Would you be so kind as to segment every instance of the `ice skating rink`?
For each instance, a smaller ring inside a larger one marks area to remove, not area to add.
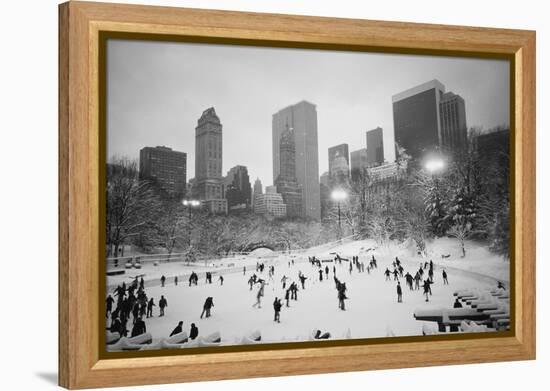
[[[332,339],[422,335],[423,322],[414,319],[413,314],[416,309],[451,308],[454,301],[453,292],[465,288],[479,289],[496,288],[496,279],[467,271],[446,267],[449,285],[443,285],[441,274],[444,266],[435,265],[431,299],[427,303],[421,290],[410,291],[402,278],[403,302],[397,304],[396,281],[385,281],[384,272],[387,266],[392,272],[393,255],[375,252],[359,256],[366,266],[372,253],[378,261],[378,268],[370,272],[359,273],[356,268],[350,273],[348,262],[323,264],[329,266],[329,278],[319,282],[318,267],[310,264],[306,255],[296,257],[294,265],[288,265],[290,258],[286,256],[259,260],[267,265],[262,273],[256,272],[254,266],[248,266],[244,276],[241,268],[231,273],[223,273],[224,285],[220,285],[217,272],[213,272],[212,284],[206,284],[204,276],[200,274],[198,286],[189,287],[187,279],[180,278],[178,286],[174,286],[172,273],[165,273],[167,279],[165,288],[155,284],[146,288],[147,296],[155,298],[154,318],[144,319],[148,330],[153,336],[153,343],[168,336],[179,321],[183,321],[185,331],[189,332],[190,323],[195,323],[199,329],[199,335],[204,336],[216,331],[220,331],[223,345],[241,344],[242,337],[253,331],[260,330],[264,343],[307,341],[315,329],[331,333]],[[254,272],[267,282],[261,308],[253,308],[259,283],[250,290],[247,281]],[[288,276],[287,289],[291,281],[296,281],[300,289],[297,301],[290,300],[290,308],[285,306],[281,277]],[[341,311],[338,307],[337,293],[333,277],[333,265],[336,265],[336,277],[347,285],[346,311]],[[414,275],[419,267],[419,260],[400,256],[404,269]],[[215,298],[211,317],[200,319],[203,303],[208,296]],[[284,299],[279,323],[274,322],[273,302],[276,297]],[[158,302],[162,294],[169,301],[165,317],[159,317]],[[308,277],[303,290],[297,275],[300,271]],[[268,268],[275,265],[275,274],[271,280],[268,276]],[[358,252],[340,252],[347,259]],[[325,260],[334,256],[328,253],[317,257]],[[172,263],[167,271],[171,272],[178,267]],[[428,323],[430,328],[436,328],[435,323]],[[158,265],[160,273],[164,265]],[[127,327],[131,329],[131,319]]]

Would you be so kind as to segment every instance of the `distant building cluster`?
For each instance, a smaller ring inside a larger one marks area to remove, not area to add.
[[[407,170],[401,157],[406,154],[412,164],[421,164],[422,160],[434,153],[450,154],[460,150],[467,144],[467,128],[465,102],[461,96],[449,91],[436,79],[392,95],[393,120],[396,155],[396,161],[387,162],[384,151],[384,131],[380,126],[365,132],[365,145],[361,148],[350,152],[348,144],[344,143],[328,148],[328,171],[319,176],[319,159],[316,106],[304,100],[279,110],[272,117],[272,155],[273,185],[265,187],[264,194],[261,180],[257,178],[252,187],[248,169],[245,165],[236,165],[228,170],[226,176],[222,176],[223,148],[223,126],[213,107],[204,110],[197,122],[195,130],[195,176],[187,182],[186,168],[187,154],[167,147],[145,147],[140,152],[140,176],[156,182],[164,192],[175,197],[199,200],[204,208],[214,214],[255,213],[274,218],[302,218],[320,220],[331,205],[331,193],[334,189],[350,187],[353,183],[367,178],[372,183],[380,183],[382,187],[401,178]],[[479,146],[490,153],[492,144],[499,142],[506,136],[494,135],[480,138]]]

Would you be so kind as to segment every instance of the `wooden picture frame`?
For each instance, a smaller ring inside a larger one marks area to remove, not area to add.
[[[81,2],[70,2],[59,5],[59,384],[70,389],[304,374],[531,359],[535,357],[535,32],[531,31],[282,15]],[[100,352],[101,309],[98,299],[102,285],[100,277],[102,249],[100,212],[104,197],[100,182],[105,145],[101,133],[104,111],[100,110],[100,41],[103,32],[154,35],[166,40],[188,39],[201,42],[226,42],[253,45],[316,48],[337,48],[347,50],[508,58],[513,63],[511,82],[513,108],[511,112],[513,213],[511,286],[516,291],[511,303],[514,320],[511,331],[503,337],[487,337],[415,340],[384,340],[369,343],[283,347],[272,349],[240,350],[146,357],[103,358]]]

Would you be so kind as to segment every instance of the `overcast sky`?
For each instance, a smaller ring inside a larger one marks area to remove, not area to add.
[[[384,129],[385,157],[390,161],[394,159],[393,138],[392,95],[433,79],[438,79],[447,89],[465,98],[467,125],[488,128],[509,123],[509,63],[505,61],[458,58],[292,49],[264,48],[222,45],[109,40],[107,56],[107,156],[126,156],[137,159],[142,147],[164,145],[187,153],[187,179],[194,177],[194,162],[195,128],[199,117],[206,108],[214,106],[223,126],[223,175],[236,164],[247,166],[252,181],[259,176],[264,186],[272,183],[271,115],[290,104],[305,100],[317,105],[320,174],[328,170],[328,147],[348,142],[350,152],[366,146],[365,131],[379,126]]]

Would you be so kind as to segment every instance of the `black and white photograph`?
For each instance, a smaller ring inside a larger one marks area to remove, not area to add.
[[[109,38],[106,45],[106,112],[105,301],[106,352],[113,352],[409,337],[428,337],[510,331],[511,270],[510,241],[510,161],[510,61],[488,58],[271,47]]]

